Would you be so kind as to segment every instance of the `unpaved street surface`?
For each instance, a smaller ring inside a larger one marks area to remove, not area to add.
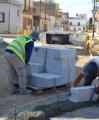
[[[48,102],[50,100],[49,97],[55,95],[55,93],[49,93],[41,95],[38,95],[34,93],[30,95],[20,95],[16,94],[16,95],[5,94],[1,94],[0,99],[0,116],[2,119],[2,116],[6,114],[10,111],[12,110],[14,104],[16,104],[16,106],[20,107],[28,104],[33,102],[34,106],[35,105],[41,101],[43,101],[40,103],[44,103],[45,101]],[[76,76],[79,72],[79,71],[81,68],[86,62],[90,57],[88,57],[90,56],[86,54],[85,50],[77,48],[77,53],[76,68]],[[7,45],[2,45],[2,47],[0,47],[0,56],[4,55],[3,54],[4,49],[6,46]],[[4,67],[1,69],[0,68],[0,73],[1,73],[3,74],[0,74],[0,79],[2,79],[2,75],[4,75],[3,72],[1,71],[6,69],[6,66]],[[5,90],[4,93],[6,90],[6,88],[3,90]],[[97,55],[97,53],[94,54]],[[1,59],[4,60],[4,59],[5,58]],[[3,86],[1,86],[0,87],[3,87]],[[7,87],[5,86],[4,86],[4,87]],[[0,92],[2,92],[1,90]],[[42,44],[43,46],[43,43]],[[63,46],[64,48],[64,45]],[[66,45],[65,46],[66,48]]]

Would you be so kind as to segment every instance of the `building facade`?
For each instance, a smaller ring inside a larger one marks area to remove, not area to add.
[[[17,1],[18,0],[0,0],[0,33],[17,33],[20,28],[21,24],[21,13],[20,15],[21,11],[21,7],[22,3]]]
[[[86,14],[78,14],[80,15],[76,15],[76,17],[69,17],[69,30],[72,31],[76,32],[77,31],[85,31],[86,30],[87,16]]]
[[[95,21],[93,20],[95,24],[94,26],[95,30],[95,32],[99,34],[99,0],[96,0],[95,8],[96,6],[95,11]]]
[[[69,29],[69,13],[63,13],[62,18],[62,24],[64,31],[68,31]]]
[[[39,2],[41,1],[35,1],[33,2],[33,6],[37,9],[38,13],[37,11],[40,20],[39,21],[39,25],[38,26],[40,30],[41,31],[45,31],[52,30],[54,28],[55,24],[55,20],[56,8],[57,4],[50,0],[46,2],[46,0],[44,1]]]
[[[42,31],[52,30],[54,28],[56,20],[55,16],[56,14],[56,8],[57,4],[50,0],[46,2],[47,1],[44,1],[40,3],[40,1],[26,0],[0,0],[0,33],[22,33],[22,34],[26,32],[33,30],[31,29],[36,29]]]
[[[32,30],[33,28],[33,11],[34,13],[33,9],[34,11],[33,6],[33,0],[24,0],[22,8],[22,11],[21,16],[22,14],[21,19],[22,17],[21,26],[21,30],[26,31]]]

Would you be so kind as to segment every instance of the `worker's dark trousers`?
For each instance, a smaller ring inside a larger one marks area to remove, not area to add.
[[[93,80],[96,80],[94,79],[98,76],[97,75],[95,76],[89,76],[85,77],[84,82],[84,86],[90,86],[92,84]]]
[[[15,88],[14,83],[18,83],[20,88],[20,91],[22,91],[26,90],[26,68],[25,63],[23,63],[13,52],[13,54],[6,52],[5,53],[6,62],[7,68],[7,75],[8,73],[7,78],[10,86],[10,90],[11,92],[15,91]]]

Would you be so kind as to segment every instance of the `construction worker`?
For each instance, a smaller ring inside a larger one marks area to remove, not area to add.
[[[83,67],[79,74],[72,84],[73,87],[79,86],[78,85],[83,78],[84,78],[84,86],[90,86],[92,83],[94,79],[95,81],[95,79],[99,74],[99,56],[94,56],[96,57],[91,58]],[[96,90],[96,93],[99,93],[99,85]]]
[[[11,42],[7,47],[5,50],[5,57],[8,68],[7,73],[9,74],[7,75],[10,87],[9,86],[10,90],[10,93],[14,94],[18,92],[20,92],[20,94],[27,94],[32,92],[29,90],[27,90],[26,85],[27,81],[26,79],[27,75],[26,70],[28,69],[29,71],[28,66],[29,68],[29,63],[33,48],[34,44],[34,43],[38,38],[39,40],[39,34],[41,34],[37,31],[33,31],[27,36],[28,35],[23,35],[16,37],[16,39]],[[15,85],[16,81],[19,85],[19,90]]]
[[[88,39],[86,43],[86,48],[90,56],[92,56],[92,48],[94,44],[94,42],[91,37],[88,37]]]

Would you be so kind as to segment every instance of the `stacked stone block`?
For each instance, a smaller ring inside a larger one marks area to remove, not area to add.
[[[72,83],[70,82],[74,79],[75,75],[75,63],[76,53],[76,49],[63,48],[51,47],[37,47],[37,51],[36,49],[35,51],[36,47],[33,52],[34,52],[32,58],[31,63],[32,61],[31,67],[35,66],[34,67],[32,70],[32,74],[33,72],[32,77],[33,79],[31,81],[31,85],[34,86],[38,87],[45,88],[56,86],[65,85],[63,84]],[[37,64],[42,64],[43,66],[42,65],[42,69],[41,71],[40,65]]]

